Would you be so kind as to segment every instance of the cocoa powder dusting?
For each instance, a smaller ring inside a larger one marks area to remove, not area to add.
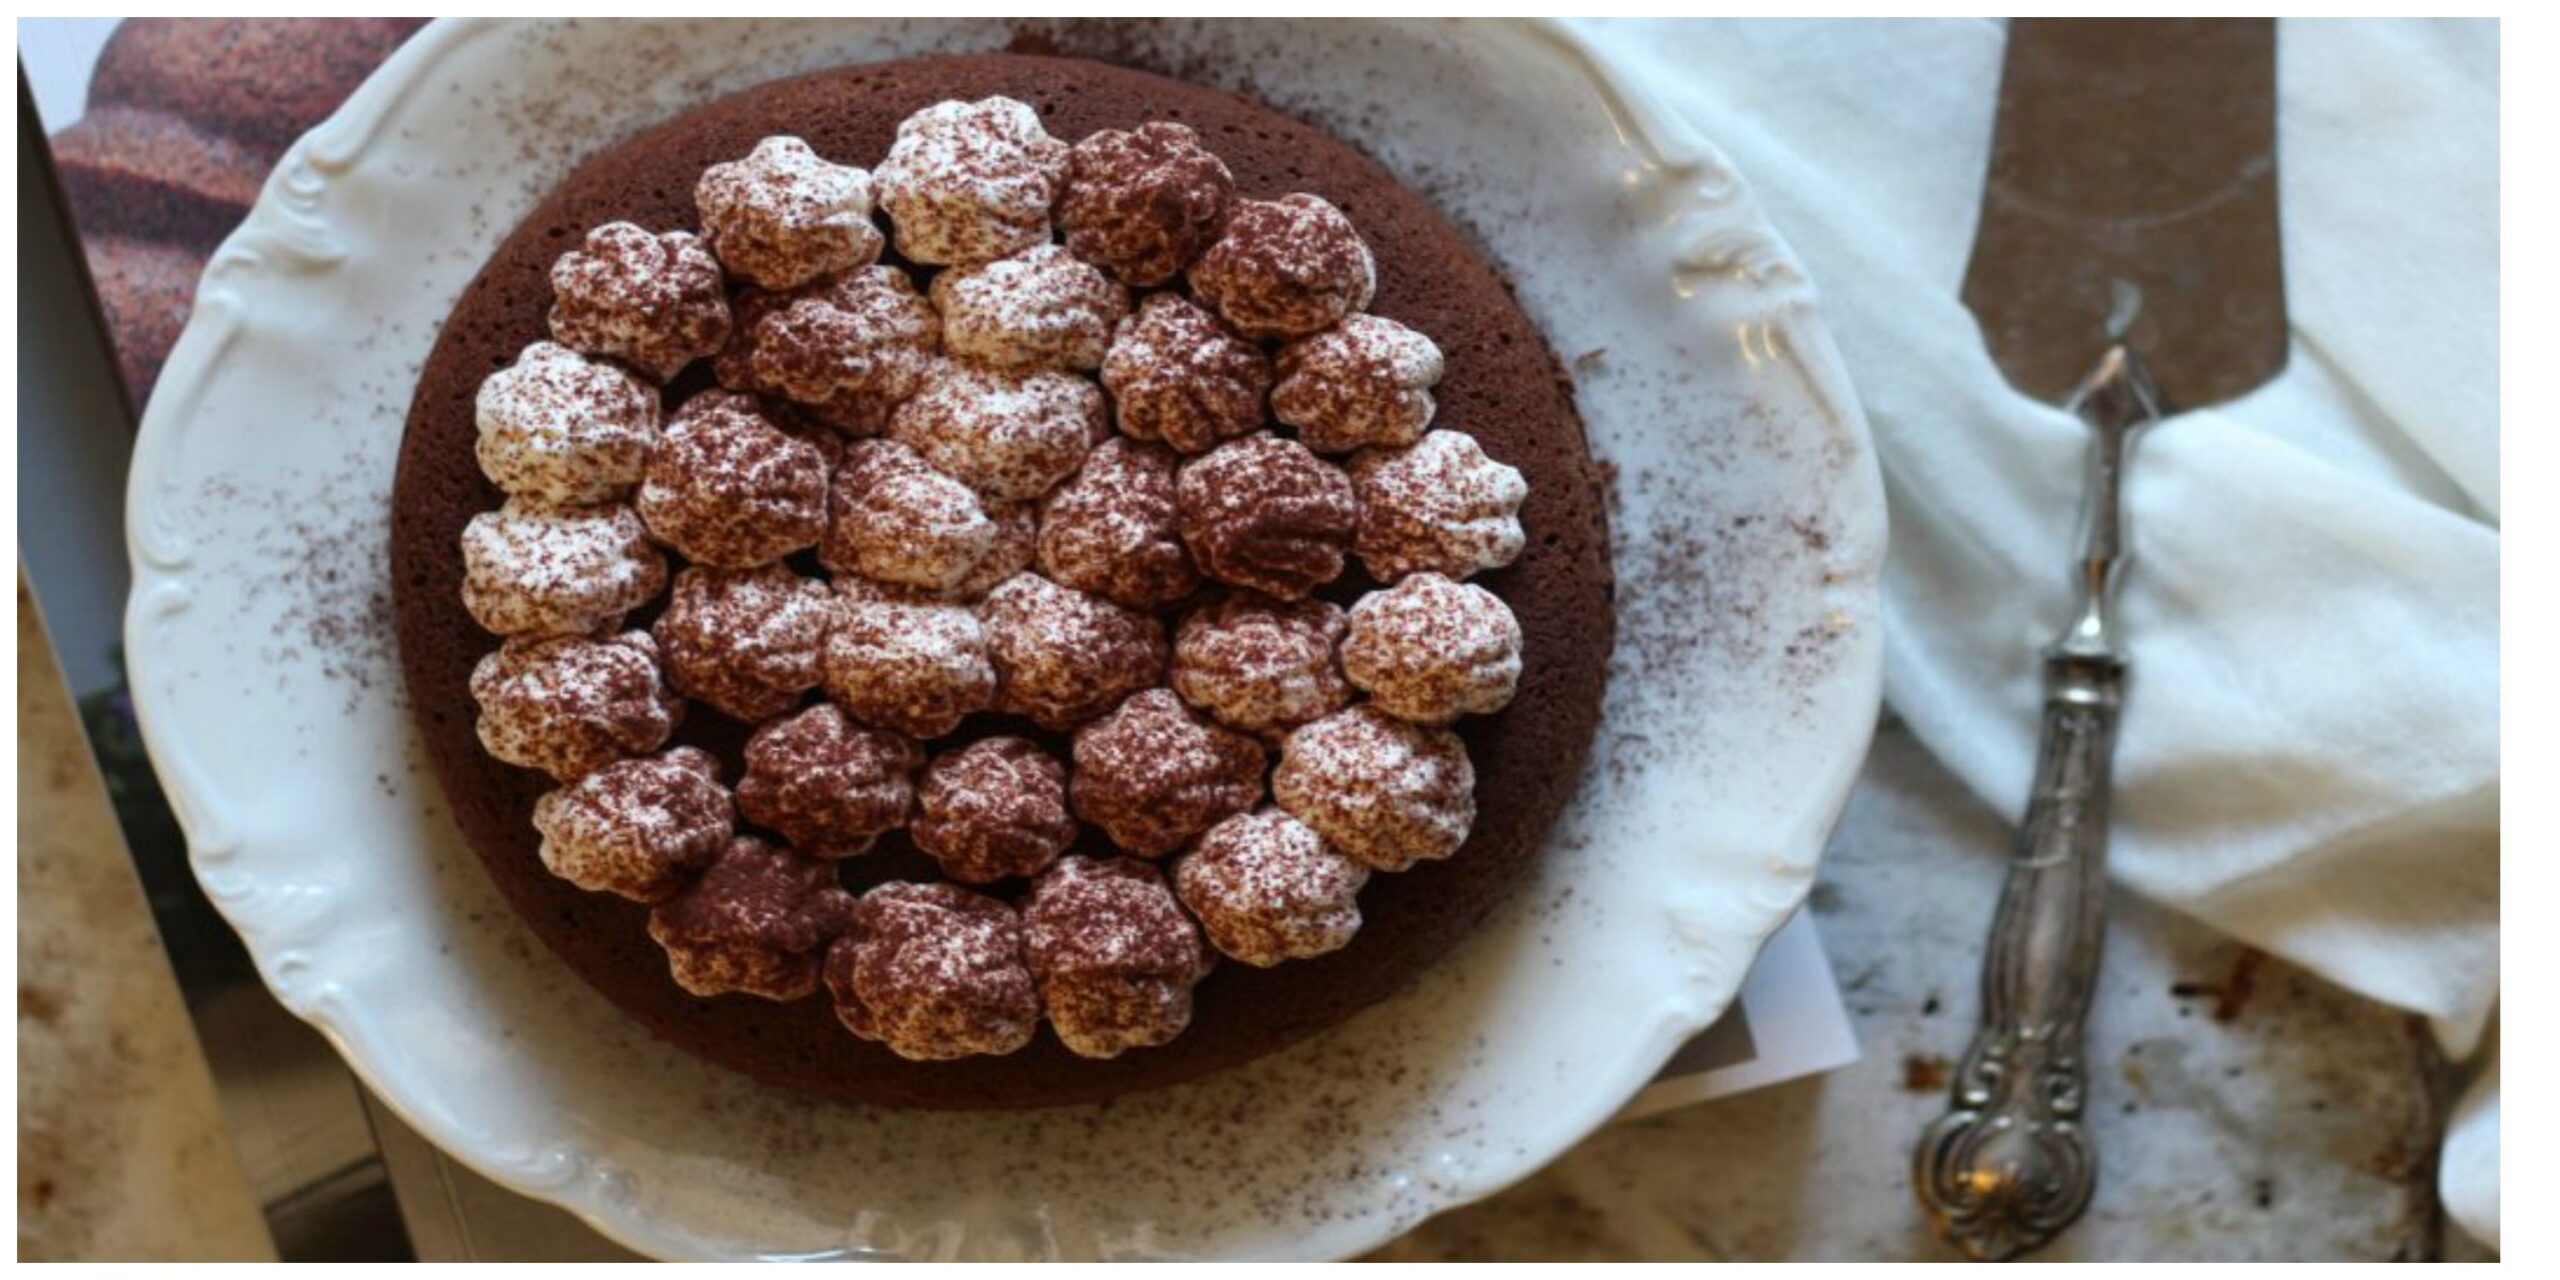
[[[261,567],[250,582],[249,599],[281,601],[276,618],[255,653],[256,669],[308,663],[327,681],[344,689],[343,711],[352,716],[388,678],[395,656],[390,587],[381,551],[388,539],[389,512],[356,472],[317,482],[303,481],[300,468],[283,467],[271,487],[225,473],[206,479],[197,497],[223,525],[235,521],[244,509],[253,517],[249,561]]]

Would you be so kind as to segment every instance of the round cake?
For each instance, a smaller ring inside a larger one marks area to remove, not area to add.
[[[1579,782],[1599,714],[1614,626],[1603,494],[1559,365],[1494,268],[1429,204],[1340,140],[1236,96],[1093,61],[994,53],[855,66],[752,88],[611,146],[584,163],[504,241],[458,302],[423,368],[395,478],[392,557],[401,655],[413,707],[459,827],[509,902],[569,967],[659,1037],[769,1083],[877,1106],[1005,1109],[1103,1101],[1270,1054],[1391,994],[1448,950],[1526,873]]]

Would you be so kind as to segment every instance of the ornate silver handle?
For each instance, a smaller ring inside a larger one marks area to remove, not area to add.
[[[2080,1120],[2087,1091],[2082,1032],[2102,952],[2110,768],[2127,666],[2113,633],[2111,600],[2126,559],[2118,498],[2128,439],[2136,428],[2159,417],[2157,398],[2137,356],[2121,346],[2109,351],[2073,398],[2072,406],[2091,428],[2087,484],[2078,541],[2075,617],[2045,652],[2046,696],[2034,785],[1985,950],[1981,1024],[1955,1075],[1950,1110],[1929,1127],[1914,1155],[1917,1193],[1940,1234],[1978,1260],[2008,1259],[2042,1246],[2081,1215],[2095,1190],[2097,1161]]]

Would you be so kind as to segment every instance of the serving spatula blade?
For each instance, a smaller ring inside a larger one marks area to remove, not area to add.
[[[2100,353],[2118,338],[2139,355],[2171,409],[2198,407],[2238,396],[2273,377],[2286,363],[2288,347],[2276,180],[2274,24],[2268,20],[2021,20],[2011,22],[1985,195],[1963,292],[2005,377],[2021,392],[2060,404],[2078,387]]]

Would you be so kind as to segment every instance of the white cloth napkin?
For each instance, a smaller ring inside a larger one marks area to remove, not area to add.
[[[2498,991],[2499,770],[2497,26],[2493,23],[2297,22],[2279,29],[2279,167],[2293,357],[2284,375],[2246,398],[2169,420],[2138,443],[2127,492],[2134,556],[2122,604],[2134,667],[2119,752],[2112,871],[2127,887],[2376,999],[2428,1015],[2456,1054],[2473,1044]],[[1986,802],[2015,814],[2028,789],[2039,705],[2037,649],[2063,618],[2084,433],[2070,417],[2007,389],[1959,297],[1986,166],[2004,34],[1995,22],[1594,23],[1584,30],[1732,157],[1808,266],[1877,435],[1893,512],[1886,603],[1888,700],[1922,740]],[[2496,1230],[2494,1156],[2482,1211],[2478,1179],[2447,1190],[2456,1220]],[[2485,1073],[2493,1146],[2495,1071]]]

